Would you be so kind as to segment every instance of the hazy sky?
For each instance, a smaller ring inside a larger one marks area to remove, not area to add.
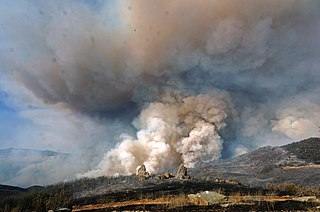
[[[208,161],[235,156],[264,145],[281,145],[312,136],[318,136],[320,123],[320,99],[319,95],[320,63],[320,3],[316,0],[268,0],[264,1],[250,0],[163,0],[159,1],[139,0],[107,1],[77,0],[48,0],[44,1],[28,0],[0,0],[0,148],[17,148],[48,149],[72,154],[59,174],[49,179],[49,170],[59,169],[60,160],[28,167],[21,171],[19,176],[8,183],[22,184],[45,183],[81,176],[95,176],[133,173],[136,166],[145,163],[147,168],[154,172],[174,167],[183,161],[191,168],[198,161]],[[40,170],[38,180],[34,181],[34,170]]]
[[[36,60],[40,53],[38,49],[30,38],[34,32],[29,28],[38,27],[38,23],[45,24],[50,20],[49,7],[59,7],[63,1],[52,1],[48,3],[40,3],[36,1],[29,0],[21,1],[12,1],[0,0],[0,7],[1,12],[0,43],[1,58],[0,71],[0,138],[0,148],[8,148],[13,147],[43,149],[52,149],[58,151],[64,151],[65,146],[55,145],[56,141],[50,141],[49,144],[44,141],[40,141],[42,135],[48,130],[43,125],[32,118],[26,117],[25,113],[32,113],[32,111],[44,111],[48,109],[45,105],[32,99],[29,95],[25,93],[24,88],[20,88],[16,83],[17,78],[5,78],[4,73],[9,72],[13,72],[13,66],[20,62],[23,63],[30,59]],[[81,0],[77,1],[68,1],[68,4],[82,5],[88,7],[93,11],[98,12],[102,6],[110,5],[114,6],[114,1],[86,0]],[[46,113],[47,117],[43,117],[47,122],[54,121],[53,119],[59,119],[58,114],[50,118],[50,114]],[[38,140],[34,142],[29,140]],[[35,56],[33,59],[33,53]],[[38,59],[41,60],[41,56]],[[71,151],[69,148],[67,151]]]

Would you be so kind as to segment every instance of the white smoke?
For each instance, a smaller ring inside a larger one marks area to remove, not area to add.
[[[289,137],[290,139],[295,140],[302,139],[308,137],[314,136],[314,135],[318,134],[320,125],[320,119],[319,115],[320,111],[320,107],[319,104],[315,104],[307,100],[303,100],[300,104],[296,104],[296,102],[292,102],[290,106],[283,107],[277,111],[277,119],[274,123],[272,130],[276,132],[282,133]]]
[[[249,151],[247,148],[242,145],[238,145],[235,149],[234,152],[234,156],[237,156],[248,153]]]
[[[225,94],[213,95],[200,95],[187,97],[168,102],[154,102],[144,109],[134,123],[137,130],[137,139],[127,137],[113,149],[106,154],[102,162],[93,170],[83,176],[93,176],[119,174],[131,174],[135,173],[136,167],[140,164],[144,163],[148,171],[154,173],[175,167],[182,162],[188,167],[193,167],[198,161],[211,161],[220,158],[221,154],[223,141],[218,133],[227,125],[226,120],[235,116],[229,97]]]

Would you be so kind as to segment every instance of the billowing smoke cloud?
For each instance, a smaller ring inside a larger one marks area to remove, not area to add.
[[[223,141],[218,133],[226,126],[227,118],[232,119],[235,115],[229,99],[226,95],[221,94],[216,96],[204,95],[191,96],[180,99],[166,99],[170,101],[151,103],[147,108],[143,110],[138,118],[133,123],[138,130],[136,139],[127,136],[117,147],[109,151],[102,162],[98,165],[98,169],[85,174],[85,176],[97,176],[105,174],[111,175],[115,173],[122,174],[132,174],[133,170],[140,164],[144,163],[149,171],[153,173],[158,172],[167,168],[176,166],[182,162],[188,167],[193,167],[198,161],[212,161],[221,157],[222,145]]]
[[[285,107],[279,109],[276,113],[277,118],[272,129],[274,131],[282,133],[289,137],[297,139],[302,139],[308,136],[313,136],[315,132],[319,130],[320,124],[319,114],[320,110],[320,105],[316,104],[304,100],[303,102],[293,102]]]
[[[87,145],[92,145],[107,152],[104,157],[99,153],[96,157],[103,160],[95,168],[84,175],[91,176],[133,173],[137,165],[144,163],[151,172],[172,168],[182,161],[192,168],[197,161],[208,161],[239,154],[262,145],[273,144],[279,145],[308,136],[318,136],[319,114],[319,82],[320,31],[319,0],[270,0],[266,1],[244,0],[208,0],[196,2],[191,0],[166,0],[154,2],[146,0],[127,0],[119,2],[59,0],[37,3],[27,0],[16,4],[1,1],[0,54],[1,89],[9,93],[7,104],[20,109],[22,114],[29,114],[30,105],[36,108],[40,106],[63,114],[69,111],[77,119],[85,120],[84,130],[74,132],[78,138],[90,132],[101,136],[81,142],[62,133],[66,146],[75,145],[77,151],[85,152]],[[36,120],[41,111],[33,109],[28,119]],[[41,131],[53,135],[60,134],[49,127]],[[86,160],[97,163],[92,150]],[[77,128],[77,122],[62,121],[72,128]],[[43,123],[57,124],[42,115]]]

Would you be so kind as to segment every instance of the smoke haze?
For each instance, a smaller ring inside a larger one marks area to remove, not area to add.
[[[9,2],[0,0],[0,91],[6,93],[7,97],[3,101],[17,112],[17,116],[28,122],[17,130],[10,143],[0,141],[2,147],[17,147],[45,149],[71,153],[74,159],[65,163],[71,166],[81,159],[82,166],[41,182],[45,184],[76,176],[95,176],[134,173],[137,166],[143,162],[151,173],[173,168],[183,161],[190,168],[200,161],[209,161],[234,156],[264,145],[282,145],[302,138],[318,135],[320,121],[319,90],[320,46],[319,39],[320,33],[319,0],[269,0],[265,1],[247,0],[205,0],[201,1],[177,0],[150,1],[146,0],[102,1],[53,1],[37,2],[30,0]],[[28,179],[33,172],[29,172],[19,178],[23,184],[28,184]],[[50,170],[60,170],[58,166],[50,166]],[[45,173],[49,171],[44,165],[40,171]]]

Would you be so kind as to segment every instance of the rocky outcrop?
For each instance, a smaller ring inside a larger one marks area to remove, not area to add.
[[[234,180],[226,180],[218,178],[217,178],[213,181],[216,183],[230,184],[235,185],[240,185],[242,184],[238,181]]]
[[[226,201],[227,199],[227,197],[223,195],[216,192],[210,191],[207,191],[203,192],[195,194],[189,194],[188,197],[190,201],[191,202],[196,205],[209,205],[218,204]]]
[[[191,179],[190,175],[189,177],[187,173],[187,168],[185,167],[183,163],[181,164],[180,165],[177,172],[175,176],[175,178],[180,179]]]
[[[191,178],[187,173],[187,168],[183,165],[185,164],[180,164],[180,166],[178,168],[176,175],[173,174],[169,172],[164,173],[157,176],[157,179],[161,180],[166,179],[174,178],[179,179],[191,179]]]
[[[145,180],[149,178],[150,176],[149,171],[148,173],[144,164],[141,164],[143,165],[137,167],[136,172],[136,176],[137,176],[139,180]]]
[[[167,172],[163,174],[157,176],[157,179],[168,179],[173,178],[176,176],[174,174]]]

